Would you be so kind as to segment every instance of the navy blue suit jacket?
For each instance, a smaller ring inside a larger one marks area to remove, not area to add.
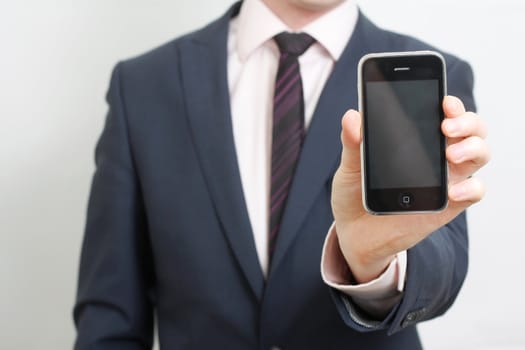
[[[320,258],[323,241],[333,219],[330,207],[331,180],[340,158],[340,120],[346,109],[357,108],[357,62],[364,54],[372,52],[432,49],[427,45],[415,39],[379,29],[361,13],[352,37],[329,79],[320,98],[305,140],[267,280],[263,276],[258,261],[242,189],[233,138],[227,79],[227,39],[229,20],[239,12],[239,2],[221,18],[199,31],[186,35],[141,56],[118,64],[114,70],[108,95],[109,111],[105,127],[96,149],[96,172],[93,180],[80,266],[78,292],[74,315],[78,333],[75,349],[145,349],[151,346],[155,318],[161,349],[266,349],[275,346],[285,349],[417,349],[421,347],[414,323],[442,314],[452,304],[463,282],[467,268],[467,237],[465,215],[461,215],[408,251],[407,279],[403,298],[383,321],[363,322],[354,320],[349,312],[360,313],[351,300],[323,284],[320,274]],[[447,62],[449,93],[460,97],[470,110],[474,109],[471,71],[467,63],[444,53]]]

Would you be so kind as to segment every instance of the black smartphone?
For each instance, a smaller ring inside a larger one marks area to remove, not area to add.
[[[441,130],[441,124],[444,118],[442,102],[446,92],[446,71],[444,58],[438,52],[428,51],[385,53],[370,54],[363,57],[359,64],[359,105],[363,118],[362,130],[363,138],[361,147],[363,194],[363,205],[368,212],[375,214],[399,214],[421,212],[436,212],[445,209],[448,203],[447,184],[447,163],[445,154],[446,140]]]

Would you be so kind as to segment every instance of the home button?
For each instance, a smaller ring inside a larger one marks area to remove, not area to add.
[[[403,208],[407,209],[411,207],[413,203],[413,197],[411,193],[405,192],[407,193],[401,193],[398,198],[400,206]]]

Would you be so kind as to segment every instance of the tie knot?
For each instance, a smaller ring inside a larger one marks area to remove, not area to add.
[[[303,54],[316,40],[306,33],[297,33],[283,32],[273,37],[278,46],[281,53],[286,53],[295,56],[299,56]]]

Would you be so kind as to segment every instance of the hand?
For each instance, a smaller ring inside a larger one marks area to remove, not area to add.
[[[365,283],[380,275],[398,252],[411,248],[434,231],[449,222],[468,207],[482,199],[485,191],[483,183],[472,175],[489,161],[490,155],[485,139],[487,133],[485,123],[473,112],[466,112],[463,104],[457,97],[447,96],[443,102],[445,118],[442,124],[442,130],[448,141],[446,153],[449,168],[448,207],[440,213],[428,214],[394,215],[382,216],[370,215],[363,207],[361,197],[361,165],[360,161],[361,117],[359,113],[353,110],[347,111],[342,120],[342,141],[343,147],[341,163],[334,177],[331,201],[339,244],[346,261],[358,283]]]

